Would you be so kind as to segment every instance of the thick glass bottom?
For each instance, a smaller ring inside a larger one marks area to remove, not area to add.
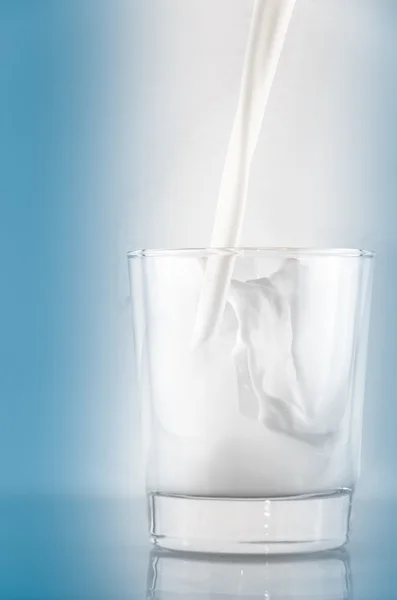
[[[156,546],[174,551],[237,554],[286,554],[309,553],[339,548],[345,544],[348,538],[352,495],[351,490],[343,489],[328,494],[297,496],[278,498],[212,498],[165,495],[157,493],[149,493],[149,515],[151,540]]]

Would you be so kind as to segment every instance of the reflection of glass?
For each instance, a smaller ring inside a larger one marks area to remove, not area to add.
[[[147,588],[147,600],[207,599],[218,598],[231,599],[245,597],[255,600],[283,600],[309,598],[313,600],[351,600],[351,577],[348,555],[342,551],[312,557],[269,557],[265,558],[253,557],[213,557],[202,555],[163,553],[157,550],[152,550],[149,560]]]
[[[134,327],[142,399],[151,536],[156,544],[167,549],[225,553],[297,553],[340,548],[347,540],[351,502],[359,470],[364,377],[373,254],[358,250],[238,249],[140,251],[129,254]],[[203,296],[206,262],[213,261],[231,278],[221,322],[209,339],[196,338],[198,309]]]

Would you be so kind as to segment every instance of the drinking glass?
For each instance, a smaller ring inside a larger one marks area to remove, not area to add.
[[[332,549],[344,545],[348,538],[352,499],[359,472],[367,344],[374,255],[368,251],[344,249],[215,248],[175,250],[139,250],[128,254],[139,392],[142,411],[142,428],[151,539],[156,546],[173,550],[225,553],[298,553]],[[227,285],[221,320],[206,339],[194,339],[208,260],[227,264],[231,278]]]

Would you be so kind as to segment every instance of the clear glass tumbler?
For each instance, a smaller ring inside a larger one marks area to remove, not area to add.
[[[151,539],[157,546],[174,550],[226,553],[286,553],[309,552],[340,547],[347,542],[352,498],[359,471],[367,344],[374,254],[365,251],[270,248],[237,248],[229,249],[145,250],[128,253],[138,374],[142,411],[143,435]],[[200,301],[206,284],[205,273],[211,260],[228,273],[221,316],[210,335],[199,341],[195,338]]]

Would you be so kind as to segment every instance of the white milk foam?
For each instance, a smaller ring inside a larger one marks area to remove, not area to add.
[[[310,274],[298,260],[287,260],[270,276],[248,281],[232,280],[223,320],[218,334],[192,351],[190,344],[190,335],[204,274],[203,264],[193,260],[164,259],[153,265],[149,280],[161,293],[149,288],[150,313],[155,325],[149,332],[152,351],[151,374],[156,445],[152,457],[159,470],[149,484],[151,489],[169,493],[190,495],[276,496],[317,492],[349,486],[353,478],[353,468],[349,459],[350,399],[349,376],[353,352],[355,294],[357,287],[353,269],[347,268],[341,273],[338,259],[330,258],[325,274],[323,263],[310,268]],[[338,327],[327,315],[337,315]],[[320,285],[325,277],[329,285]]]

